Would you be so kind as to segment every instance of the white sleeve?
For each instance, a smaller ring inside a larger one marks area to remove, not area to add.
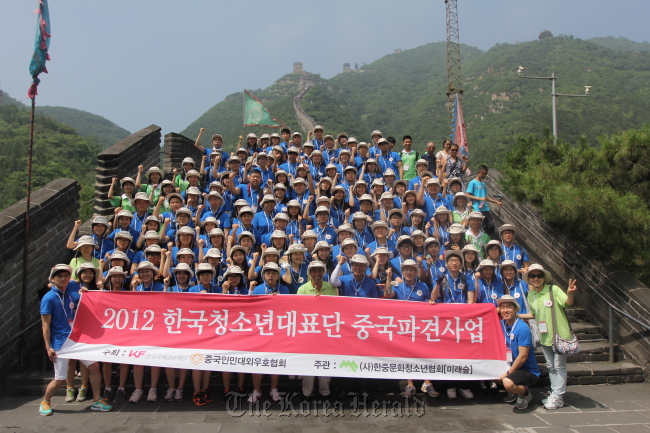
[[[336,268],[333,271],[331,276],[330,277],[330,284],[331,284],[336,287],[340,287],[341,283],[339,279],[341,275],[342,271],[340,264],[337,264]]]

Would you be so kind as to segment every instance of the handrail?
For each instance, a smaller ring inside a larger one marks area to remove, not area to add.
[[[608,328],[609,350],[609,356],[610,362],[614,362],[614,350],[613,311],[617,311],[616,312],[649,331],[650,331],[650,325],[639,320],[630,315],[616,306],[601,293],[596,289],[582,276],[576,272],[574,267],[577,263],[569,263],[554,250],[546,239],[541,239],[531,232],[534,238],[543,245],[563,264],[569,268],[574,269],[574,276],[582,281],[586,286],[591,288],[591,292],[595,294],[608,305]],[[501,197],[504,197],[501,189],[494,178],[489,177],[493,184],[492,190],[501,193]],[[519,226],[524,227],[526,226],[514,212],[508,212],[511,218],[516,221]],[[609,280],[609,275],[605,274],[599,269],[601,276]],[[501,207],[499,207],[499,217],[501,212]],[[547,228],[549,227],[543,222],[544,226]]]
[[[37,325],[41,323],[40,319],[30,325],[26,328],[7,340],[0,343],[0,349],[1,349],[8,345],[29,331]]]

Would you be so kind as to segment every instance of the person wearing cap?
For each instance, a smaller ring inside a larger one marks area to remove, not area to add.
[[[480,164],[476,178],[471,181],[468,186],[466,192],[467,197],[473,201],[473,210],[482,213],[484,217],[482,222],[483,228],[490,236],[494,231],[494,223],[490,211],[490,207],[488,203],[493,203],[503,207],[503,203],[499,201],[489,197],[486,185],[484,181],[488,174],[488,167]]]
[[[396,278],[398,277],[400,278],[402,277],[401,273],[402,265],[406,260],[410,260],[414,261],[415,259],[413,255],[413,241],[410,236],[403,235],[398,238],[396,244],[397,255],[392,259],[390,261],[390,266]]]
[[[93,249],[92,256],[98,259],[103,259],[108,251],[114,249],[114,243],[108,236],[110,230],[110,226],[106,218],[102,216],[96,216],[92,218],[91,229],[92,232],[90,236],[98,247],[97,249]],[[68,238],[66,248],[74,250],[78,245],[77,241],[75,241],[75,237],[82,224],[82,220],[76,220],[73,225],[73,228]]]
[[[321,146],[320,149],[323,155],[324,161],[327,163],[338,163],[338,159],[340,150],[335,147],[335,143],[334,138],[330,135],[326,135],[324,138],[324,145]],[[316,143],[313,144],[317,145]]]
[[[309,201],[309,197],[314,195],[313,181],[308,180],[298,177],[293,180],[291,185],[292,189],[292,194],[291,199],[299,202],[302,213],[307,205]],[[309,191],[306,190],[309,185]]]
[[[142,242],[144,241],[144,248],[136,252],[133,260],[132,265],[138,265],[142,260],[146,260],[145,255],[146,255],[145,251],[150,248],[148,247],[157,246],[160,250],[161,239],[160,235],[155,231],[151,230],[151,231],[144,232],[138,241],[138,248],[143,248]]]
[[[352,273],[351,265],[350,261],[355,254],[359,253],[359,247],[356,241],[352,238],[348,238],[343,241],[339,246],[339,248],[333,256],[339,265],[342,275],[348,275]],[[340,261],[344,258],[343,262]]]
[[[503,252],[502,260],[511,260],[515,262],[519,273],[525,273],[530,265],[529,257],[525,249],[515,242],[516,232],[516,227],[511,224],[504,224],[499,229],[499,235],[501,239]]]
[[[192,219],[198,214],[200,219],[200,213],[202,212],[203,198],[202,193],[200,189],[196,187],[190,187],[181,194],[182,197],[185,202],[185,207],[192,212]]]
[[[257,165],[250,170],[255,170],[260,172],[262,176],[262,181],[260,182],[264,185],[270,184],[271,186],[275,180],[272,168],[270,166],[270,162],[269,155],[263,152],[257,155],[257,157],[254,162]]]
[[[261,254],[256,251],[253,256],[247,276],[250,283],[262,284],[264,280],[262,273],[264,266],[268,263],[274,263],[279,265],[279,261],[284,252],[279,250],[274,247],[267,247],[264,243],[261,247]],[[278,266],[278,279],[280,270]]]
[[[364,181],[369,184],[372,184],[375,180],[383,178],[383,174],[380,170],[376,159],[372,158],[368,158],[361,166],[361,170],[358,176],[359,179]]]
[[[354,152],[352,162],[359,171],[364,164],[370,157],[368,144],[364,142],[360,142],[353,148]],[[356,144],[356,138],[355,141]]]
[[[68,369],[70,364],[76,362],[57,357],[57,351],[61,349],[72,329],[72,325],[80,298],[79,292],[68,290],[73,269],[65,264],[60,264],[53,267],[50,272],[49,278],[52,288],[43,297],[40,304],[40,310],[42,325],[42,330],[47,356],[54,364],[54,378],[48,385],[45,391],[43,400],[40,405],[39,410],[40,415],[45,416],[52,415],[51,399],[61,386],[65,383],[68,376]],[[113,408],[106,401],[100,398],[101,392],[101,375],[97,361],[80,360],[88,368],[90,381],[93,392],[93,402],[90,409],[101,411],[109,411]]]
[[[290,221],[288,216],[284,213],[278,213],[273,217],[271,230],[265,234],[261,236],[261,241],[260,245],[265,245],[270,246],[272,243],[272,235],[277,231],[281,231],[283,238],[287,238],[287,227]],[[293,238],[296,238],[295,234]]]
[[[403,228],[401,234],[410,235],[417,231],[425,233],[429,224],[425,225],[424,221],[425,215],[424,211],[418,208],[414,208],[410,213],[409,217],[410,225]]]
[[[271,195],[265,195],[260,202],[260,210],[254,216],[252,223],[253,227],[255,227],[261,236],[263,236],[268,233],[272,233],[274,229],[273,213],[276,203],[274,197]]]
[[[448,241],[443,244],[444,250],[455,250],[460,251],[464,248],[466,244],[465,231],[464,227],[460,224],[453,223],[448,229],[449,237]],[[480,262],[480,255],[479,260]]]
[[[92,236],[84,235],[79,238],[76,242],[76,247],[74,247],[75,255],[70,262],[73,274],[76,278],[75,270],[83,263],[91,263],[95,268],[99,268],[100,266],[99,260],[93,256],[93,250],[99,249]]]
[[[371,141],[369,151],[369,157],[375,157],[377,153],[381,153],[378,144],[379,141],[383,136],[380,130],[374,130],[371,134]]]
[[[122,178],[120,182],[120,187],[123,193],[119,196],[114,196],[115,185],[117,184],[118,178],[113,176],[107,197],[112,206],[119,210],[127,210],[131,212],[135,211],[132,201],[136,192],[136,181],[129,177]]]
[[[135,253],[130,247],[132,240],[131,236],[127,231],[123,231],[116,234],[115,239],[115,249],[111,251],[107,252],[105,257],[110,261],[113,256],[117,253],[125,256],[129,263],[135,258]],[[109,265],[109,263],[105,263],[104,269],[107,269],[106,265]],[[125,266],[126,269],[126,263]]]
[[[180,179],[177,177],[176,185],[177,191],[181,194],[191,187],[199,188],[197,189],[202,190],[200,179],[200,172],[194,169],[190,169],[189,171],[185,172],[184,179]]]
[[[446,264],[441,257],[441,246],[439,240],[434,237],[425,238],[424,247],[424,252],[423,261],[424,265],[419,276],[420,280],[426,282],[430,287],[434,287],[439,275],[445,272]]]
[[[515,409],[524,410],[532,400],[532,394],[529,388],[536,383],[540,375],[540,371],[536,360],[535,349],[531,336],[531,331],[528,326],[518,315],[520,308],[519,300],[509,295],[504,295],[497,300],[499,312],[502,318],[500,322],[506,346],[506,359],[509,365],[508,369],[499,378],[508,394],[503,401],[509,403],[514,403]]]
[[[254,237],[256,245],[261,245],[261,236],[257,228],[253,226],[252,222],[254,218],[254,212],[252,208],[248,206],[243,206],[237,213],[238,222],[233,221],[232,228],[231,227],[230,237],[233,238],[233,237],[238,238],[241,233],[246,232],[250,232]]]
[[[399,208],[389,211],[388,216],[389,231],[388,238],[392,241],[397,245],[397,239],[401,236],[404,226],[404,220],[405,220],[403,211]]]
[[[564,309],[574,304],[574,295],[577,289],[576,280],[570,279],[566,293],[557,286],[552,284],[552,275],[539,264],[531,264],[522,278],[529,286],[529,292],[527,298],[530,308],[529,313],[519,317],[523,319],[535,319],[540,333],[540,341],[548,369],[552,392],[550,396],[542,401],[546,409],[553,410],[563,407],[564,403],[563,397],[566,391],[567,371],[566,367],[567,355],[555,353],[554,347],[555,333],[567,340],[573,339],[573,334]],[[554,309],[556,318],[555,324],[552,315],[552,309]]]
[[[304,247],[307,251],[305,253],[305,261],[308,263],[313,260],[311,253],[314,249],[317,243],[317,233],[310,229],[304,231],[301,236],[298,242],[301,242]]]
[[[420,209],[425,205],[424,196],[424,189],[421,185],[416,193],[416,191],[406,191],[402,196],[402,209],[406,217],[408,225],[410,225],[410,216],[412,212],[416,209]]]
[[[342,177],[346,167],[356,167],[353,160],[351,158],[351,152],[347,149],[340,150],[336,149],[332,149],[338,151],[337,161],[336,167],[340,177]],[[361,179],[361,174],[360,177]]]
[[[491,240],[484,246],[486,254],[486,258],[492,260],[495,264],[499,265],[501,261],[501,257],[503,254],[503,250],[500,242],[496,240]],[[495,273],[496,277],[500,279],[501,275],[498,266],[496,267]]]
[[[290,293],[295,294],[297,293],[299,288],[307,281],[308,276],[307,272],[308,264],[305,260],[305,254],[308,250],[301,244],[291,244],[286,253],[288,260],[282,267],[281,276],[284,283],[289,289]]]
[[[139,234],[145,221],[151,214],[149,210],[151,203],[147,194],[143,192],[138,192],[135,196],[133,202],[135,209],[133,216],[130,223],[130,228]]]
[[[402,179],[409,181],[414,178],[417,174],[416,167],[416,162],[421,158],[418,152],[412,149],[413,141],[411,135],[406,135],[402,138],[403,150],[399,153],[403,166],[403,175]]]
[[[281,183],[276,183],[272,188],[272,194],[275,200],[276,204],[274,208],[273,213],[275,215],[282,213],[287,214],[287,205],[290,200],[287,192],[287,188],[285,184]]]
[[[386,191],[385,185],[382,179],[376,179],[371,182],[370,188],[370,193],[375,203],[379,203],[381,199],[382,194]],[[378,204],[376,207],[379,208]]]
[[[481,261],[475,272],[480,276],[476,279],[476,283],[475,285],[478,296],[477,303],[491,303],[496,307],[498,298],[505,294],[503,283],[497,276],[495,271],[498,265],[489,259],[486,259]]]
[[[353,137],[348,137],[348,135],[344,132],[342,132],[337,135],[335,142],[336,140],[336,145],[341,149],[351,149],[350,144],[352,143],[356,145],[357,143],[356,139]],[[350,139],[352,139],[352,142],[350,142]]]
[[[430,178],[426,183],[426,192],[424,193],[425,209],[429,218],[432,218],[438,208],[443,206],[448,209],[452,206],[449,199],[440,192],[441,187],[439,179],[435,178]]]
[[[468,287],[475,287],[476,283],[476,277],[477,269],[480,263],[480,259],[478,255],[478,249],[472,244],[468,244],[463,247],[461,251],[464,265],[463,266],[463,272],[465,276],[467,281]]]
[[[260,144],[262,143],[259,143],[258,138],[255,133],[249,133],[246,137],[246,143],[244,148],[252,155],[252,154],[260,151]]]
[[[342,274],[342,266],[348,263],[345,256],[339,256],[338,263],[330,278],[330,283],[339,289],[339,295],[344,296],[371,298],[376,298],[377,294],[376,285],[374,280],[367,276],[369,262],[365,255],[361,254],[354,254],[350,260],[351,274],[345,275]]]
[[[389,143],[386,139],[382,138],[377,141],[379,152],[376,152],[374,156],[377,159],[381,172],[385,172],[389,168],[393,170],[398,175],[398,179],[403,179],[403,167],[400,155],[396,152],[389,151]]]
[[[427,233],[435,237],[444,245],[449,241],[449,229],[452,223],[453,214],[450,210],[443,206],[440,206],[435,212],[432,219],[427,224]]]
[[[518,314],[527,314],[530,309],[528,305],[527,297],[529,290],[528,284],[520,278],[515,262],[511,260],[504,260],[499,265],[500,273],[504,284],[505,292],[516,299],[519,304],[519,309]]]
[[[276,132],[270,134],[270,142],[269,146],[265,149],[266,154],[270,154],[273,147],[278,146],[280,146],[282,140],[280,135]]]
[[[475,211],[472,211],[468,216],[468,220],[469,226],[465,233],[465,240],[467,243],[471,243],[475,245],[479,251],[479,256],[481,259],[485,257],[484,247],[490,240],[490,236],[483,231],[483,221],[485,217],[483,213]]]
[[[192,220],[193,215],[191,210],[186,207],[182,207],[178,209],[171,215],[174,218],[165,218],[165,224],[169,227],[165,235],[171,240],[175,240],[179,231],[185,227],[192,228],[194,224]],[[167,219],[171,220],[167,223]]]
[[[388,237],[389,227],[385,221],[377,220],[370,226],[373,234],[374,240],[368,244],[365,250],[366,255],[369,256],[378,248],[385,248],[390,251],[394,251],[396,247],[396,243]]]
[[[446,183],[447,183],[447,187],[446,192],[447,197],[453,199],[457,193],[463,192],[463,183],[461,178],[449,178]]]
[[[324,161],[322,153],[320,150],[315,150],[310,156],[308,163],[309,165],[309,169],[313,178],[318,183],[322,178],[326,176],[326,169],[327,165]]]
[[[357,244],[363,251],[369,244],[375,240],[373,234],[369,228],[369,224],[372,220],[372,213],[370,210],[369,214],[360,211],[354,213],[350,218],[349,222],[352,224],[354,231],[353,237]],[[365,206],[367,206],[367,202],[364,199]]]
[[[453,222],[461,224],[464,226],[468,226],[468,219],[469,215],[472,211],[471,207],[467,206],[467,197],[465,193],[461,191],[457,193],[453,196],[452,203]]]
[[[299,148],[293,146],[288,148],[287,153],[288,158],[286,162],[280,165],[279,168],[284,171],[290,176],[294,176],[295,177],[297,173],[297,169],[301,162],[297,160],[300,154]]]
[[[415,169],[414,167],[415,172],[414,176],[408,181],[408,189],[413,190],[422,183],[422,179],[421,175],[426,173],[433,177],[432,172],[428,170],[428,165],[426,160],[422,159],[415,160]]]
[[[374,220],[377,221],[382,220],[380,221],[388,222],[389,218],[388,216],[393,209],[395,209],[395,203],[394,199],[395,197],[390,191],[386,191],[379,197],[378,204],[378,208],[374,214]]]
[[[326,241],[328,244],[333,245],[337,236],[334,228],[330,223],[330,211],[327,206],[320,205],[316,209],[313,217],[307,215],[307,206],[305,209],[303,220],[306,224],[313,224],[312,230],[317,234],[317,241]],[[310,196],[308,201],[312,202],[313,196]]]
[[[200,213],[197,213],[200,217],[201,222],[205,223],[208,218],[212,218],[216,220],[216,227],[221,228],[227,236],[227,234],[231,227],[231,223],[230,214],[225,209],[225,201],[219,193],[214,191],[207,194],[207,200],[208,204],[202,208]],[[206,233],[210,231],[203,228]]]
[[[222,135],[218,134],[213,134],[211,144],[212,142],[212,149],[206,148],[200,144],[202,136],[205,132],[205,128],[201,128],[194,144],[195,148],[208,157],[211,157],[213,153],[221,157],[221,163],[222,167],[225,167],[225,163],[228,159],[229,153],[223,152],[222,148],[223,144],[223,139]]]
[[[153,195],[155,202],[160,194],[161,183],[165,175],[164,171],[155,166],[151,167],[145,174],[145,178],[147,179],[147,184],[142,184],[142,172],[144,169],[144,165],[139,165],[136,180],[136,187],[137,191],[146,193],[149,197]]]
[[[170,241],[168,245],[172,252],[172,259],[174,265],[178,264],[177,254],[180,250],[185,248],[191,250],[195,256],[195,258],[198,257],[198,250],[196,236],[196,232],[189,227],[185,226],[180,228],[176,234],[175,241],[172,246]]]

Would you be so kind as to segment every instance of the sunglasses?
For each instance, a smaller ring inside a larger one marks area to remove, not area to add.
[[[538,279],[544,278],[544,274],[531,274],[530,273],[529,278],[533,279],[537,279],[540,278]]]
[[[457,149],[451,149],[451,152],[456,152],[459,150]]]

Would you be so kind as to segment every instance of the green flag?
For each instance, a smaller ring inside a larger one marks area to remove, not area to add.
[[[284,123],[272,117],[271,113],[265,108],[261,102],[246,90],[244,90],[244,125],[247,126],[254,125],[258,126],[275,127],[284,126]]]

